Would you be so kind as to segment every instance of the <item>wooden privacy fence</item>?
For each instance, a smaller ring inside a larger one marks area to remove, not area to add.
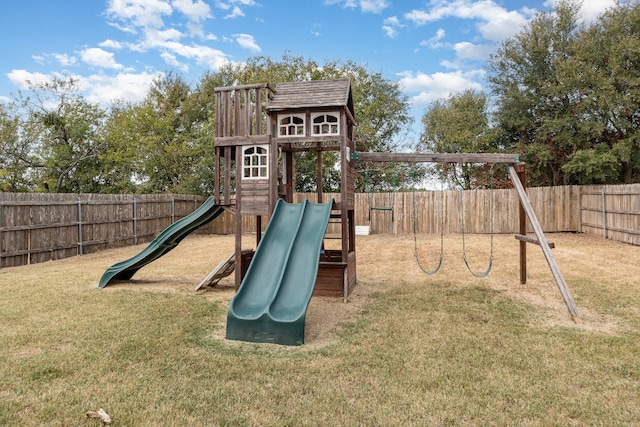
[[[604,186],[586,186],[581,188],[580,199],[580,223],[579,227],[582,232],[599,235],[607,239],[615,240],[640,246],[640,184],[630,184],[628,185]]]
[[[517,233],[519,229],[518,218],[519,200],[515,189],[504,190],[430,191],[387,193],[356,193],[355,198],[355,225],[368,225],[373,233],[405,234],[413,232],[415,223],[417,233],[439,233],[442,224],[445,233],[461,233],[464,213],[464,232],[469,233],[489,233],[492,229],[496,233]],[[578,205],[580,188],[576,186],[528,188],[528,192],[532,205],[545,232],[574,232],[578,230]],[[214,221],[210,228],[215,234],[229,234],[235,232],[231,214],[226,213],[222,216],[225,221]],[[317,193],[296,193],[293,200],[298,203],[305,199],[317,202]],[[246,231],[255,232],[255,220],[251,217],[246,217],[244,227]],[[339,224],[329,224],[329,233],[339,234]],[[339,194],[324,194],[324,203],[333,198],[339,201]]]
[[[180,195],[125,195],[14,193],[0,193],[0,267],[18,266],[89,253],[109,248],[149,242],[159,232],[175,221],[189,214],[201,204],[204,198]]]
[[[0,267],[17,266],[94,252],[105,249],[148,242],[167,226],[190,213],[202,204],[205,198],[181,195],[132,195],[0,193]],[[374,233],[406,234],[413,233],[414,227],[418,233],[439,233],[442,226],[445,233],[462,233],[464,224],[464,233],[518,233],[518,197],[514,189],[459,191],[455,190],[390,193],[355,194],[355,220],[357,225],[368,225]],[[528,196],[544,232],[583,232],[640,246],[640,184],[612,186],[565,186],[528,188]],[[200,231],[215,234],[234,234],[235,219],[228,211]],[[255,232],[255,221],[253,217],[244,217],[244,231]],[[297,203],[307,198],[314,202],[318,199],[316,194],[297,193],[294,198]],[[329,224],[329,233],[339,234],[339,224]],[[324,194],[325,202],[335,197],[339,202],[339,195]]]

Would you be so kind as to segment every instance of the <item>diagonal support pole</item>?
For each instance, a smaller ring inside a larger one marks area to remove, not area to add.
[[[520,199],[521,205],[525,211],[531,224],[557,285],[567,308],[574,322],[579,323],[580,317],[574,301],[561,273],[558,265],[551,251],[551,249],[545,237],[541,226],[538,221],[524,188],[513,165],[509,165],[509,173],[511,179]]]

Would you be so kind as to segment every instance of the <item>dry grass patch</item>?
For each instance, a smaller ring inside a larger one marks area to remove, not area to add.
[[[462,263],[461,236],[446,236],[444,265],[438,275],[426,276],[415,265],[412,236],[371,235],[357,238],[359,285],[347,304],[336,298],[312,298],[307,317],[307,344],[298,348],[224,341],[226,307],[234,292],[231,278],[224,279],[219,287],[195,293],[194,288],[207,273],[233,250],[234,236],[191,236],[163,258],[137,272],[134,281],[95,289],[105,268],[137,253],[142,245],[36,265],[0,270],[0,425],[25,426],[96,425],[97,421],[84,419],[84,412],[102,407],[113,417],[114,425],[167,426],[231,425],[301,426],[344,425],[640,425],[640,353],[637,346],[640,327],[639,248],[581,235],[562,234],[548,236],[557,244],[554,253],[584,320],[580,325],[572,323],[539,248],[529,245],[529,283],[518,284],[518,242],[511,236],[495,236],[494,270],[486,279],[475,279]],[[466,236],[470,263],[478,270],[484,269],[489,255],[489,236]],[[438,236],[419,236],[420,254],[427,265],[435,265],[439,251]]]

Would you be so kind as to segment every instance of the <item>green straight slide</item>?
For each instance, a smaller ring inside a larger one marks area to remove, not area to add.
[[[98,288],[103,288],[115,280],[128,280],[141,268],[164,255],[174,248],[189,234],[198,228],[210,222],[224,212],[224,209],[214,203],[214,197],[210,197],[196,210],[190,214],[172,224],[164,230],[143,250],[138,254],[133,257],[115,264],[108,268],[100,279]]]
[[[320,254],[325,231],[327,227],[333,202],[325,204],[312,204],[306,200],[301,204],[291,204],[279,199],[270,221],[260,242],[238,291],[231,301],[228,309],[226,339],[254,342],[266,342],[287,345],[300,345],[304,343],[304,332],[306,311],[313,292],[318,271]]]

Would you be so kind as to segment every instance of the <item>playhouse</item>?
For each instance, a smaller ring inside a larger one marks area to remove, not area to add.
[[[316,153],[317,161],[317,203],[323,203],[322,166],[323,152],[332,151],[339,152],[340,182],[340,194],[333,203],[330,214],[331,222],[340,223],[341,250],[325,250],[321,252],[314,295],[341,296],[346,300],[356,284],[356,263],[354,209],[354,167],[350,154],[354,152],[353,129],[355,122],[350,79],[279,83],[275,88],[267,84],[220,87],[215,89],[216,114],[215,165],[215,203],[235,214],[236,233],[235,254],[236,265],[235,284],[239,287],[253,255],[253,251],[243,251],[243,217],[253,217],[255,222],[257,245],[262,237],[263,217],[271,215],[279,198],[293,204],[295,169],[294,154],[300,152]]]

